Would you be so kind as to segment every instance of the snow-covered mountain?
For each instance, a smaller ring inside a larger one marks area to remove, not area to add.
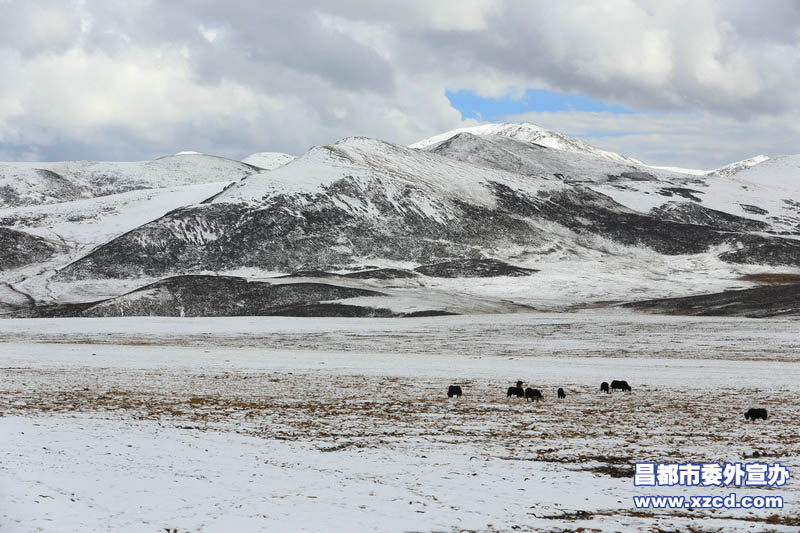
[[[800,216],[795,199],[800,198],[800,171],[796,155],[770,159],[762,155],[700,175],[648,166],[644,164],[613,160],[598,156],[590,151],[574,152],[547,149],[516,137],[512,128],[512,135],[479,135],[463,132],[437,143],[427,145],[426,150],[471,164],[533,176],[556,176],[569,183],[581,183],[635,211],[652,214],[675,221],[708,225],[721,229],[738,231],[745,227],[752,231],[767,231],[777,234],[800,235]]]
[[[8,230],[2,236],[3,255],[0,259],[0,270],[5,270],[0,281],[0,301],[11,299],[18,301],[21,295],[34,294],[37,299],[59,297],[52,290],[50,279],[57,269],[81,257],[98,246],[180,207],[202,201],[221,192],[226,186],[260,169],[237,161],[195,153],[182,153],[152,161],[116,163],[110,162],[74,161],[51,163],[0,163],[0,229]]]
[[[317,147],[287,165],[247,177],[205,203],[177,210],[107,243],[61,271],[61,277],[81,279],[98,277],[125,278],[140,276],[156,277],[203,270],[226,271],[247,268],[270,272],[290,272],[296,270],[340,270],[364,264],[409,266],[470,257],[491,257],[524,265],[535,264],[543,257],[584,258],[613,246],[616,254],[634,254],[643,248],[656,255],[707,254],[724,262],[800,266],[800,242],[761,234],[769,228],[739,217],[717,215],[704,209],[700,214],[651,211],[647,213],[625,207],[606,192],[629,192],[629,184],[645,184],[656,191],[659,207],[675,197],[692,196],[683,176],[655,175],[623,165],[613,171],[631,170],[610,175],[606,166],[586,172],[587,161],[579,156],[570,161],[572,174],[545,173],[551,164],[564,171],[563,151],[550,150],[536,171],[527,173],[517,157],[500,157],[526,145],[512,139],[485,138],[460,134],[446,147],[434,144],[429,152],[364,138],[350,138],[333,145]],[[477,152],[483,158],[479,167],[473,158]],[[506,151],[491,152],[498,146]]]
[[[473,135],[486,136],[486,135],[508,137],[519,141],[537,144],[548,148],[581,154],[588,154],[611,161],[629,163],[637,165],[644,165],[641,161],[612,152],[599,149],[590,145],[579,139],[567,136],[530,123],[498,123],[459,128],[437,135],[410,145],[413,148],[423,149],[446,140],[459,133],[468,133]]]
[[[712,170],[691,169],[674,166],[661,166],[649,165],[637,159],[594,147],[579,139],[556,132],[531,123],[495,123],[459,128],[413,143],[409,147],[421,149],[428,149],[459,134],[464,133],[484,137],[490,136],[507,138],[526,143],[531,143],[541,146],[575,154],[589,155],[598,158],[619,163],[623,163],[646,168],[652,171],[662,171],[666,173],[696,176],[700,175],[729,176],[741,170],[758,164],[770,158],[764,155],[759,155]]]
[[[556,308],[601,301],[681,296],[753,285],[740,277],[744,274],[800,271],[800,170],[796,156],[740,163],[736,173],[695,174],[650,166],[526,124],[473,128],[406,147],[359,136],[315,148],[297,158],[268,157],[261,163],[278,162],[270,171],[255,164],[221,160],[232,173],[209,173],[235,179],[178,187],[131,191],[104,197],[0,210],[0,225],[69,248],[69,254],[54,250],[47,260],[10,270],[6,278],[15,292],[51,304],[98,301],[119,296],[163,278],[193,274],[224,274],[273,281],[280,275],[327,284],[381,293],[356,299],[356,304],[393,313],[511,311],[526,306]],[[157,174],[152,183],[169,183],[169,175]],[[96,231],[103,239],[94,243],[86,236]]]
[[[493,190],[519,190],[534,197],[549,197],[571,188],[555,177],[530,180],[521,175],[502,171],[489,171],[433,154],[371,139],[350,138],[333,145],[318,147],[283,167],[249,176],[206,203],[181,209],[108,243],[64,270],[63,275],[126,277],[132,275],[160,275],[183,268],[233,269],[252,266],[268,271],[341,268],[372,261],[419,264],[482,253],[483,249],[514,238],[525,241],[527,247],[538,248],[547,244],[535,235],[548,233],[542,228],[511,222],[511,228],[498,219],[493,225],[490,221],[499,201]],[[487,221],[476,225],[477,219],[485,217]]]
[[[598,157],[590,152],[574,152],[547,148],[538,144],[503,135],[477,135],[467,132],[461,132],[441,142],[427,145],[423,150],[474,165],[507,171],[530,176],[544,176],[555,177],[569,183],[600,183],[619,179],[629,174],[639,180],[654,180],[678,177],[676,173],[656,170],[628,161]]]

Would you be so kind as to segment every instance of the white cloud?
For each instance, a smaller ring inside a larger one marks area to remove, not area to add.
[[[201,24],[198,29],[200,33],[208,42],[213,43],[217,38],[218,32],[214,29],[207,28]]]
[[[407,143],[461,125],[460,115],[444,97],[445,90],[470,89],[483,96],[519,95],[527,88],[542,88],[584,95],[640,111],[634,115],[564,113],[536,114],[527,118],[562,132],[585,133],[597,145],[658,163],[708,166],[761,152],[797,151],[800,107],[800,6],[794,2],[764,1],[756,10],[751,2],[570,1],[503,2],[499,0],[283,1],[278,2],[190,0],[131,2],[119,0],[5,0],[0,25],[0,155],[14,158],[43,157],[142,158],[189,148],[235,157],[266,149],[299,153],[312,146],[357,133]],[[591,137],[593,131],[613,132],[613,136]]]

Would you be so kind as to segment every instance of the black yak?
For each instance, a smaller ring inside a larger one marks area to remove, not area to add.
[[[526,401],[530,401],[532,400],[537,402],[543,399],[543,395],[539,390],[528,387],[524,392]]]
[[[520,397],[520,398],[524,396],[524,392],[522,387],[512,386],[508,388],[507,393],[507,397],[515,396],[516,397]]]
[[[523,381],[517,381],[515,386],[509,387],[507,391],[507,397],[515,396],[516,397],[524,397],[524,390],[522,386],[523,385]]]
[[[760,418],[766,420],[767,418],[767,410],[763,408],[751,408],[745,412],[745,418],[748,420],[754,420]]]
[[[462,396],[462,390],[460,386],[454,385],[450,385],[452,386],[449,386],[447,394],[448,398],[456,397],[459,398]]]
[[[559,399],[563,399],[567,397],[563,388],[558,388],[557,393]]]
[[[601,385],[601,392],[610,393],[609,383],[607,382],[602,382]]]
[[[631,388],[627,381],[621,380],[613,380],[610,385],[611,391],[620,390],[630,392]]]

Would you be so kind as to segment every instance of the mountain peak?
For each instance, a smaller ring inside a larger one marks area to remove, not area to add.
[[[468,133],[481,136],[491,135],[508,137],[519,141],[531,143],[558,150],[586,154],[608,160],[639,165],[644,165],[641,161],[612,152],[596,148],[579,139],[555,132],[531,123],[525,122],[521,123],[493,123],[455,129],[429,138],[410,145],[413,148],[423,149],[446,140],[459,133]]]

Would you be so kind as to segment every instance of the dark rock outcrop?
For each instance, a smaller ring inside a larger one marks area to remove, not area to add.
[[[417,277],[417,273],[408,270],[392,268],[382,268],[378,269],[374,269],[357,271],[344,274],[344,277],[355,279],[378,279],[382,280],[397,279],[405,279]]]
[[[392,312],[332,303],[332,301],[364,296],[379,296],[380,292],[318,283],[271,284],[262,282],[251,282],[243,278],[224,276],[187,275],[169,278],[137,289],[119,297],[67,310],[67,314],[82,316],[237,316],[260,315],[305,316],[391,316]]]
[[[0,270],[7,270],[33,263],[42,262],[48,259],[58,250],[58,246],[45,239],[16,230],[0,227]]]
[[[650,214],[661,219],[690,224],[701,225],[725,231],[744,232],[754,231],[759,232],[767,232],[771,228],[767,223],[738,216],[712,209],[690,202],[670,202],[657,208],[651,209]]]
[[[453,278],[487,277],[508,276],[526,276],[537,272],[537,270],[510,265],[502,261],[494,259],[464,259],[421,266],[415,269],[416,272],[430,277]]]
[[[800,285],[774,285],[695,296],[651,300],[626,304],[623,306],[649,312],[679,315],[710,316],[736,316],[758,318],[787,315],[800,315]]]

